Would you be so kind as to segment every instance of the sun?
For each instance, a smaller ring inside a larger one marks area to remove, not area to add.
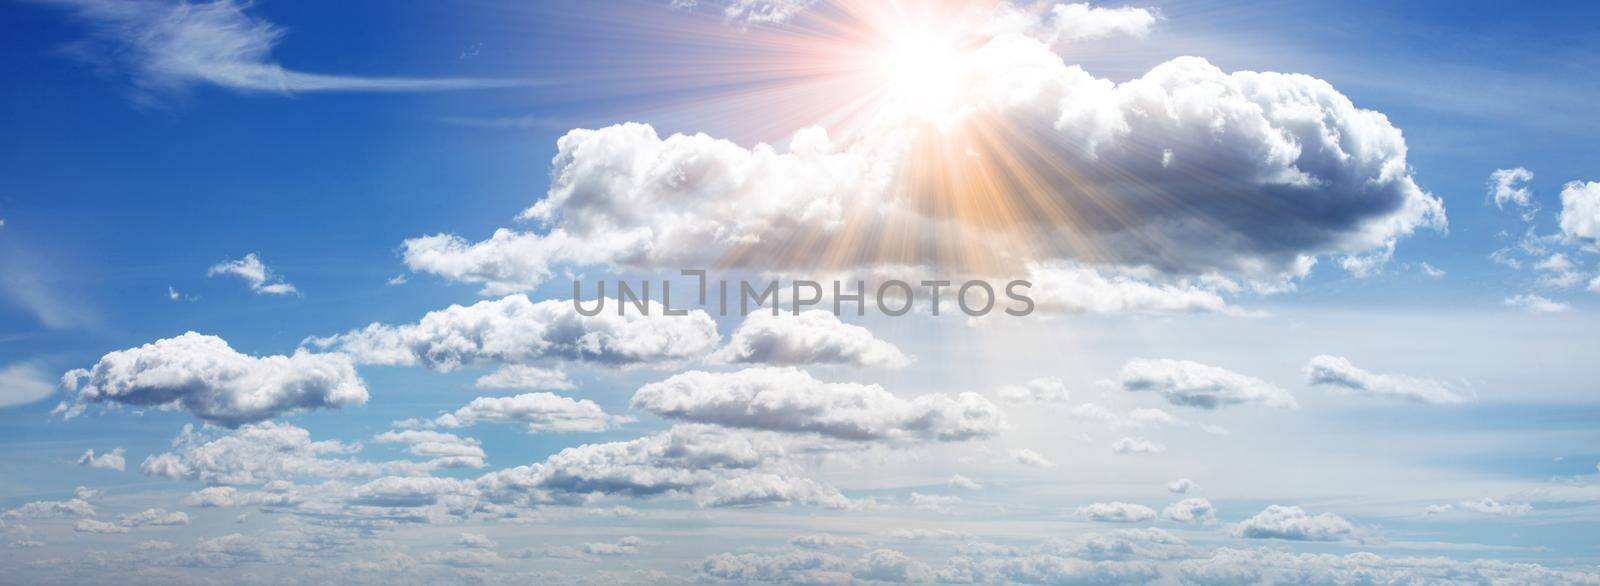
[[[922,121],[942,123],[957,115],[963,87],[961,71],[966,54],[959,34],[949,31],[918,27],[893,32],[881,50],[876,66],[884,82],[886,109]]]

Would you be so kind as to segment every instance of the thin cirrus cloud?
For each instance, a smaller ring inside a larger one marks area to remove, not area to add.
[[[343,91],[372,92],[418,92],[526,86],[528,81],[466,78],[382,77],[310,73],[287,68],[274,61],[271,50],[286,36],[286,29],[247,13],[248,3],[221,0],[205,3],[159,0],[34,0],[41,3],[66,8],[88,29],[88,39],[70,46],[70,51],[97,65],[109,64],[125,69],[134,86],[151,94],[180,92],[205,84],[242,92],[289,93]]]

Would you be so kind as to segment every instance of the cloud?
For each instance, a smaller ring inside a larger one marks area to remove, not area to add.
[[[1112,446],[1112,451],[1118,454],[1141,454],[1162,453],[1166,451],[1166,446],[1143,438],[1133,437],[1124,437],[1115,441]]]
[[[1032,379],[1021,385],[1004,385],[995,389],[994,394],[996,398],[1002,402],[1018,404],[1032,402],[1058,402],[1067,400],[1070,395],[1064,382],[1060,378],[1050,377],[1041,377]]]
[[[479,377],[475,382],[475,387],[482,389],[517,389],[540,390],[570,390],[575,386],[568,380],[564,372],[558,369],[549,369],[523,365],[507,365],[490,374]]]
[[[1076,508],[1075,515],[1095,521],[1125,523],[1135,523],[1152,519],[1157,515],[1154,510],[1146,506],[1121,502],[1111,502],[1107,503],[1096,503]]]
[[[1429,404],[1457,404],[1469,402],[1474,399],[1457,392],[1449,385],[1437,380],[1399,375],[1376,374],[1356,367],[1346,358],[1327,355],[1319,355],[1311,359],[1305,369],[1309,385],[1335,387],[1354,394],[1398,398]]]
[[[97,457],[93,449],[88,449],[77,461],[78,466],[87,466],[95,468],[124,471],[126,464],[124,456],[125,450],[119,447]]]
[[[230,486],[212,486],[196,491],[185,497],[181,502],[187,506],[205,508],[228,508],[242,506],[292,506],[305,500],[293,488],[294,484],[283,481],[274,481],[268,483],[263,491],[244,492]]]
[[[157,509],[151,508],[138,513],[120,516],[117,524],[123,527],[133,528],[147,526],[175,526],[188,525],[190,521],[189,516],[183,512],[168,512],[163,509]]]
[[[987,33],[997,35],[1010,33],[1026,35],[1049,45],[1065,44],[1120,36],[1138,38],[1146,37],[1160,17],[1153,10],[1127,6],[1114,8],[1094,7],[1087,3],[1069,3],[1065,4],[1001,2],[985,27]]]
[[[1187,278],[1163,279],[1159,272],[1150,269],[1064,262],[1029,265],[1027,280],[1033,284],[1030,293],[1039,311],[1063,314],[1114,314],[1125,313],[1170,314],[1212,313],[1246,316],[1250,313],[1228,304],[1216,288]],[[1232,287],[1224,286],[1223,292],[1231,291]]]
[[[237,260],[219,262],[208,269],[207,276],[228,275],[235,276],[245,281],[252,291],[258,294],[283,295],[300,295],[295,286],[287,282],[260,261],[256,253],[252,252]]]
[[[458,305],[427,313],[418,323],[395,326],[374,323],[365,328],[338,335],[306,340],[312,346],[336,349],[366,364],[419,365],[443,372],[478,364],[522,364],[552,359],[621,367],[638,366],[660,366],[708,355],[719,341],[715,323],[704,311],[696,310],[685,316],[661,316],[661,306],[655,303],[650,316],[640,314],[581,316],[569,300],[532,301],[520,294],[463,307]]]
[[[91,517],[95,515],[95,510],[86,497],[81,495],[77,498],[63,501],[32,501],[14,509],[6,510],[0,517],[4,519],[51,519],[58,518]]]
[[[994,436],[1005,424],[999,408],[977,393],[924,395],[904,400],[875,385],[823,382],[796,368],[753,368],[731,373],[687,372],[639,388],[632,401],[632,407],[674,419],[733,427],[790,432],[811,432],[847,440],[921,440],[957,441]]]
[[[35,364],[27,362],[18,362],[0,369],[0,408],[29,404],[48,397],[55,392],[55,384],[51,381],[51,377],[45,374],[44,370]]]
[[[1526,182],[1531,181],[1535,175],[1526,168],[1516,167],[1517,168],[1499,169],[1491,173],[1488,183],[1489,194],[1497,208],[1504,209],[1505,205],[1509,203],[1521,208],[1535,207],[1535,203],[1532,198],[1532,192],[1526,186]]]
[[[315,354],[302,349],[289,356],[253,357],[236,352],[221,338],[189,332],[176,337],[159,340],[139,347],[105,354],[92,368],[71,370],[63,378],[63,386],[74,394],[74,405],[65,409],[67,418],[77,415],[90,403],[110,403],[138,407],[180,407],[201,420],[228,427],[257,422],[300,410],[332,408],[365,404],[369,393],[348,357],[336,354]]]
[[[630,555],[638,552],[640,547],[645,544],[643,540],[635,536],[626,536],[613,543],[603,543],[593,542],[584,544],[583,552],[591,555],[608,556]]]
[[[1119,380],[1123,390],[1133,392],[1155,392],[1174,405],[1211,409],[1245,403],[1258,403],[1266,406],[1284,408],[1297,408],[1297,403],[1291,394],[1267,382],[1220,368],[1189,361],[1161,359],[1157,360],[1135,359],[1125,364],[1121,370]]]
[[[440,468],[481,468],[485,466],[486,455],[477,439],[460,437],[454,434],[428,430],[400,430],[381,433],[374,437],[374,441],[381,443],[401,443],[407,445],[407,453],[424,458]]]
[[[1323,513],[1313,516],[1297,506],[1270,505],[1261,512],[1238,525],[1236,531],[1240,537],[1255,539],[1278,539],[1298,541],[1339,541],[1355,536],[1355,529],[1348,521],[1331,513]]]
[[[983,485],[971,479],[959,474],[955,474],[947,481],[947,485],[953,488],[958,488],[968,490],[979,490],[983,488]]]
[[[366,462],[350,457],[361,449],[360,444],[348,444],[336,441],[312,441],[308,431],[290,424],[265,422],[240,427],[220,436],[196,431],[190,425],[173,441],[174,451],[149,456],[141,465],[141,473],[153,476],[194,479],[208,485],[258,485],[297,478],[348,478],[373,477],[388,474],[420,474],[434,468],[426,464],[408,461]]]
[[[496,542],[481,534],[469,533],[461,533],[454,542],[459,547],[477,549],[491,549],[499,546]]]
[[[1087,263],[1152,271],[1166,279],[1225,276],[1276,287],[1307,273],[1320,256],[1369,272],[1389,257],[1397,240],[1423,228],[1445,228],[1443,202],[1419,188],[1407,169],[1405,141],[1382,113],[1359,109],[1325,81],[1304,75],[1223,71],[1202,59],[1183,56],[1119,85],[1066,64],[1044,44],[1018,35],[1000,35],[949,67],[960,88],[958,128],[967,123],[1014,134],[999,143],[1033,145],[1029,153],[1013,153],[980,143],[922,144],[918,140],[964,140],[960,129],[934,137],[891,125],[840,144],[817,127],[798,131],[784,152],[766,143],[749,148],[701,134],[660,135],[650,126],[632,123],[570,132],[558,141],[549,193],[520,216],[544,226],[544,233],[502,230],[478,244],[445,234],[407,240],[403,253],[411,269],[484,285],[487,293],[528,290],[549,277],[557,263],[639,268],[702,266],[788,271],[930,265],[948,250],[1005,251],[1015,261]],[[1218,311],[1216,292],[1178,281],[1141,287],[1130,278],[1078,276],[1088,293],[1060,292],[1063,307],[1083,310]],[[961,167],[1008,160],[1007,184],[993,186],[994,214],[965,215],[925,203],[963,196],[936,192],[958,182],[904,171],[924,149],[970,147],[994,150],[941,166],[939,173],[977,176],[992,169]],[[868,234],[895,234],[895,246],[860,245]]]
[[[539,392],[506,397],[480,397],[453,412],[439,416],[434,423],[447,427],[464,427],[486,422],[523,424],[529,433],[550,432],[600,432],[633,420],[629,417],[608,415],[594,402],[587,399],[577,400],[549,393]]]
[[[877,338],[867,328],[844,323],[830,311],[808,310],[797,315],[781,314],[776,316],[762,312],[750,314],[732,334],[727,345],[710,357],[716,361],[731,364],[765,364],[785,366],[840,365],[860,368],[873,367],[899,368],[909,365],[912,360],[892,344]]]
[[[1532,511],[1532,506],[1524,503],[1500,503],[1488,496],[1478,501],[1463,501],[1459,503],[1460,508],[1484,514],[1503,516],[1523,516]]]
[[[272,58],[271,52],[287,33],[283,28],[245,13],[250,4],[226,0],[204,3],[160,0],[38,0],[69,9],[89,30],[89,40],[73,45],[73,52],[97,65],[113,65],[124,69],[133,85],[148,94],[178,93],[199,85],[210,85],[242,92],[291,93],[321,91],[438,91],[527,85],[523,82],[458,78],[367,77],[308,73],[284,68]]]
[[[130,529],[113,523],[91,519],[84,519],[79,521],[73,526],[73,530],[80,533],[103,534],[110,534],[127,533]]]
[[[1515,295],[1504,300],[1505,306],[1516,308],[1531,313],[1563,313],[1571,311],[1572,307],[1566,303],[1554,301],[1540,295],[1528,293]]]
[[[1022,465],[1033,468],[1054,468],[1055,464],[1034,450],[1024,448],[1012,450],[1010,454],[1013,460]]]
[[[581,445],[565,449],[539,463],[493,472],[476,480],[480,493],[493,500],[532,503],[571,503],[602,495],[641,498],[668,496],[692,496],[704,507],[736,507],[796,503],[842,509],[851,503],[834,488],[783,473],[789,452],[779,435],[738,431],[698,425],[679,425],[663,432],[632,440]]]
[[[1562,208],[1559,218],[1559,224],[1564,235],[1569,239],[1592,244],[1600,243],[1600,182],[1584,182],[1574,181],[1566,184],[1560,193]]]
[[[1162,517],[1176,522],[1187,523],[1209,523],[1216,520],[1215,510],[1209,500],[1202,498],[1190,498],[1179,501],[1168,506],[1162,511]]]

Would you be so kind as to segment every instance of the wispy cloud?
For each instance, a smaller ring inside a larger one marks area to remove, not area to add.
[[[302,72],[283,67],[272,58],[271,51],[286,34],[285,29],[245,13],[249,4],[226,0],[200,4],[162,0],[36,0],[42,3],[66,7],[90,29],[89,38],[72,46],[72,52],[96,64],[127,70],[132,82],[142,90],[154,93],[180,92],[198,85],[212,85],[245,92],[272,92],[287,93],[329,91],[404,92],[459,90],[530,85],[528,81],[468,78],[374,77]]]

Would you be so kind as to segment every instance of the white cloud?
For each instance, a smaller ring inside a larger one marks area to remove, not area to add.
[[[607,415],[596,402],[587,399],[577,400],[549,393],[539,392],[506,397],[480,397],[453,412],[442,415],[435,420],[436,424],[448,427],[464,427],[484,422],[524,424],[529,433],[550,432],[597,432],[607,430],[633,419],[628,417]]]
[[[1261,512],[1238,525],[1236,531],[1240,537],[1256,539],[1278,539],[1300,541],[1339,541],[1355,536],[1355,529],[1348,521],[1331,513],[1323,513],[1313,516],[1297,506],[1270,505]]]
[[[1109,265],[1096,266],[1079,263],[1055,262],[1029,265],[1027,280],[1033,283],[1030,293],[1039,311],[1066,314],[1102,314],[1135,313],[1163,314],[1218,313],[1243,316],[1249,313],[1228,304],[1217,289],[1187,278],[1163,279],[1159,272],[1148,268],[1132,268]]]
[[[1558,302],[1536,294],[1527,293],[1515,295],[1505,299],[1504,304],[1509,307],[1517,308],[1530,313],[1563,313],[1571,311],[1572,307],[1568,303]]]
[[[875,385],[823,382],[796,368],[753,368],[731,373],[687,372],[639,388],[632,401],[632,406],[668,418],[735,427],[791,432],[813,432],[827,436],[856,440],[913,439],[956,441],[993,436],[1005,425],[999,408],[977,393],[962,393],[958,395],[930,394],[904,400]]]
[[[1561,192],[1562,209],[1559,218],[1559,222],[1562,232],[1567,238],[1591,244],[1600,243],[1600,182],[1584,182],[1574,181],[1566,184]]]
[[[79,521],[73,526],[73,530],[80,533],[103,534],[110,534],[127,533],[130,529],[113,523],[91,519],[84,519]]]
[[[1075,512],[1077,516],[1096,521],[1124,523],[1134,523],[1153,519],[1156,515],[1156,511],[1146,506],[1121,502],[1110,502],[1108,503],[1095,503],[1077,508]]]
[[[1358,109],[1330,85],[1310,76],[1249,72],[1225,73],[1200,58],[1184,57],[1160,65],[1142,77],[1117,84],[1066,65],[1042,43],[1017,35],[1001,35],[950,66],[964,92],[953,109],[967,116],[956,125],[982,120],[1023,130],[1038,152],[1016,159],[1050,161],[1000,174],[1018,183],[994,186],[1000,203],[1023,210],[1005,221],[978,221],[916,202],[939,197],[937,180],[900,171],[918,146],[910,131],[892,124],[846,143],[836,143],[815,127],[797,132],[786,153],[765,144],[748,148],[700,134],[662,137],[642,123],[572,131],[558,141],[549,194],[521,215],[545,225],[545,233],[503,231],[478,244],[443,234],[406,241],[404,255],[411,269],[484,285],[487,294],[530,289],[550,276],[555,263],[655,268],[714,266],[782,271],[814,269],[820,256],[851,269],[937,262],[940,250],[1016,250],[1023,260],[1143,267],[1172,279],[1221,275],[1277,286],[1306,273],[1319,256],[1334,256],[1369,270],[1392,253],[1396,241],[1420,228],[1444,228],[1443,202],[1421,190],[1407,171],[1405,140],[1381,113]],[[1056,292],[1076,311],[1220,311],[1216,292],[1180,283],[1142,286],[1130,279],[1091,277],[1076,271],[1093,293]],[[853,246],[851,255],[795,254],[800,241],[811,250],[859,240],[855,234],[897,234],[895,251]],[[1031,186],[1049,186],[1047,195],[1017,201]],[[951,165],[975,165],[1008,154],[1001,151]]]
[[[1298,404],[1289,393],[1267,382],[1220,368],[1190,361],[1161,359],[1157,360],[1135,359],[1125,364],[1121,370],[1119,380],[1123,390],[1133,392],[1147,391],[1157,393],[1174,405],[1211,409],[1243,403],[1259,403],[1270,407],[1295,408]]]
[[[77,461],[77,465],[120,471],[124,471],[126,466],[123,448],[118,447],[97,457],[93,449],[88,449]]]
[[[1196,483],[1190,479],[1186,478],[1181,478],[1170,482],[1166,486],[1168,491],[1177,494],[1185,494],[1197,487]]]
[[[1006,403],[1053,402],[1059,402],[1067,400],[1070,395],[1065,383],[1060,378],[1050,377],[1042,377],[1032,379],[1021,385],[1004,385],[996,388],[993,394],[999,400]]]
[[[1437,380],[1409,376],[1373,373],[1356,367],[1346,358],[1327,355],[1319,355],[1311,359],[1305,369],[1308,384],[1334,387],[1353,394],[1399,398],[1427,404],[1457,404],[1474,400],[1458,392],[1449,385]]]
[[[1166,507],[1162,512],[1162,517],[1176,522],[1187,523],[1209,523],[1216,520],[1215,509],[1208,499],[1200,498],[1190,498],[1181,500]]]
[[[482,549],[491,549],[499,546],[496,542],[484,535],[472,533],[461,533],[455,541],[455,545],[465,548]]]
[[[127,2],[111,0],[42,0],[68,9],[89,27],[91,42],[75,44],[75,53],[100,66],[115,65],[124,68],[132,83],[145,92],[180,92],[198,85],[212,85],[242,92],[378,91],[435,91],[525,85],[518,82],[456,78],[363,77],[309,73],[284,68],[272,58],[271,51],[287,33],[283,28],[245,13],[250,4],[227,0],[203,3],[157,0]]]
[[[133,528],[147,526],[171,526],[188,525],[190,521],[189,516],[183,512],[168,512],[163,509],[157,509],[151,508],[138,513],[120,516],[117,524],[123,527]]]
[[[983,488],[983,485],[971,479],[959,474],[955,474],[947,481],[947,485],[953,488],[958,488],[968,490],[979,490]]]
[[[1488,497],[1486,497],[1478,501],[1463,501],[1458,504],[1460,508],[1484,514],[1503,516],[1523,516],[1532,511],[1532,506],[1524,503],[1502,503]]]
[[[63,409],[70,418],[92,403],[112,403],[137,407],[178,407],[205,421],[231,427],[261,421],[297,410],[331,408],[365,404],[369,394],[348,356],[334,354],[314,354],[301,349],[289,356],[254,357],[236,352],[221,338],[189,332],[179,336],[104,355],[92,368],[71,370],[63,378],[63,386],[75,394],[74,405]]]
[[[95,510],[88,500],[88,495],[81,495],[76,498],[63,501],[32,501],[14,509],[6,510],[0,517],[6,519],[50,519],[57,518],[90,517],[95,516]]]
[[[1055,464],[1037,452],[1031,449],[1023,448],[1013,450],[1009,453],[1014,461],[1024,466],[1035,468],[1054,468]]]
[[[712,351],[719,339],[715,324],[704,311],[696,310],[685,316],[664,316],[658,303],[648,317],[632,311],[624,316],[604,314],[589,317],[578,314],[570,300],[532,301],[520,294],[463,307],[458,305],[427,313],[418,323],[394,326],[373,323],[365,328],[325,338],[307,339],[307,343],[348,353],[361,363],[396,365],[422,365],[438,371],[450,371],[471,364],[525,364],[539,360],[554,359],[618,366],[659,366],[703,356]]]
[[[1436,279],[1442,278],[1446,275],[1445,271],[1437,268],[1426,262],[1420,263],[1420,268],[1425,275],[1431,278]]]
[[[9,365],[0,370],[0,408],[29,404],[48,397],[55,392],[55,386],[51,379],[39,365],[27,362],[22,362]]]
[[[591,555],[608,556],[628,555],[638,553],[640,548],[645,544],[643,540],[635,536],[626,536],[613,543],[607,543],[593,542],[584,544],[583,552]]]
[[[763,312],[751,313],[731,335],[728,344],[711,356],[712,360],[732,364],[765,364],[785,366],[844,365],[861,368],[870,367],[899,368],[910,364],[912,360],[895,346],[874,336],[868,329],[843,322],[831,312],[820,310],[808,310],[796,315],[785,313],[774,315]]]
[[[485,466],[486,455],[478,440],[447,433],[429,430],[392,430],[374,436],[374,441],[381,443],[405,443],[409,454],[427,459],[431,463],[441,468],[481,468]]]
[[[248,253],[243,259],[219,262],[208,269],[208,278],[220,275],[232,275],[244,280],[253,292],[259,294],[282,295],[299,295],[298,290],[260,261],[256,253]]]
[[[987,33],[995,35],[1011,33],[1027,35],[1049,45],[1064,44],[1119,36],[1137,38],[1146,37],[1159,18],[1154,10],[1127,6],[1114,8],[1094,7],[1087,3],[1015,3],[1002,1],[985,27]]]
[[[1161,453],[1166,451],[1166,446],[1143,438],[1133,437],[1124,437],[1115,441],[1112,446],[1112,451],[1118,454],[1138,454]]]
[[[1489,194],[1498,208],[1502,209],[1509,203],[1522,208],[1535,207],[1531,191],[1526,187],[1526,182],[1531,181],[1535,175],[1526,168],[1516,167],[1517,168],[1499,169],[1491,173],[1488,183]]]
[[[292,506],[304,500],[293,488],[292,484],[282,481],[275,481],[266,485],[267,490],[250,492],[242,491],[230,486],[210,486],[194,492],[184,498],[181,502],[187,506],[205,508],[227,508],[241,506]]]
[[[700,425],[679,425],[663,432],[632,440],[581,445],[565,449],[539,463],[493,472],[477,480],[479,491],[493,500],[534,503],[577,502],[603,495],[643,498],[661,496],[693,496],[702,506],[731,507],[794,503],[843,508],[851,503],[834,488],[781,472],[788,457],[788,450],[777,434],[738,431]]]
[[[360,445],[331,441],[311,441],[309,431],[289,424],[266,422],[241,427],[219,436],[194,431],[190,425],[173,441],[174,451],[150,456],[141,465],[141,471],[146,475],[195,479],[209,485],[255,485],[300,477],[319,478],[340,478],[369,477],[395,473],[419,474],[433,468],[426,464],[407,461],[372,463],[348,457],[360,450]]]
[[[483,389],[568,390],[574,388],[573,384],[567,380],[565,373],[561,370],[514,364],[505,366],[490,374],[479,377],[475,382],[475,387]]]

